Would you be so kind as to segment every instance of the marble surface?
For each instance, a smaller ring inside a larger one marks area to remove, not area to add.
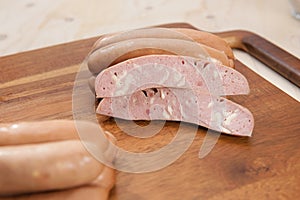
[[[53,1],[47,0],[0,0],[0,56],[7,55],[29,50],[91,37],[100,35],[106,33],[159,24],[175,22],[187,22],[201,29],[214,32],[239,29],[243,29],[253,31],[269,40],[299,58],[300,56],[300,21],[292,17],[291,12],[291,7],[287,0],[254,0],[250,1],[240,0],[148,0],[112,0],[108,1],[102,0],[57,0]],[[258,61],[245,53],[239,51],[235,51],[236,57],[257,73],[300,102],[300,92],[299,88],[268,68]]]

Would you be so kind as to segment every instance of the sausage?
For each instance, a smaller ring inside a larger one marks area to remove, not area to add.
[[[227,42],[221,38],[215,35],[210,33],[192,29],[182,28],[148,28],[144,29],[140,29],[118,33],[113,34],[109,34],[101,37],[94,45],[91,52],[88,60],[88,64],[90,71],[94,73],[98,73],[107,66],[107,62],[104,66],[102,66],[101,51],[96,51],[103,48],[108,48],[108,46],[113,46],[117,45],[118,47],[111,50],[113,53],[120,52],[120,48],[122,48],[122,45],[128,45],[128,40],[139,39],[166,39],[183,40],[188,41],[193,43],[198,42],[199,45],[201,45],[208,51],[209,55],[220,61],[225,65],[230,67],[234,67],[234,56],[232,50]],[[131,51],[125,47],[123,48],[124,52],[118,57],[114,56],[114,60],[110,60],[108,66],[121,62],[128,59],[136,57],[145,55],[158,54],[165,54],[172,55],[178,49],[178,45],[172,49],[168,51],[163,50],[164,46],[162,44],[155,48],[139,48],[139,50],[135,50]],[[177,55],[182,55],[178,51]],[[100,67],[99,71],[96,70]]]
[[[225,41],[225,40],[218,36],[214,34],[202,31],[186,28],[170,28],[171,30],[175,30],[187,36],[195,41],[199,43],[204,44],[218,50],[223,52],[231,59],[235,59],[233,52],[228,42]]]
[[[133,30],[125,31],[109,34],[104,35],[99,38],[94,44],[92,48],[92,52],[100,48],[123,41],[128,40],[139,38],[158,38],[177,39],[191,41],[193,40],[187,36],[183,34],[168,28],[143,28],[141,29],[137,29]]]
[[[30,122],[24,122],[17,124],[6,124],[0,125],[1,132],[0,161],[0,196],[14,195],[19,194],[66,189],[88,184],[99,180],[97,185],[102,187],[107,193],[114,183],[114,173],[112,169],[105,166],[93,157],[80,142],[84,141],[85,145],[92,146],[93,150],[96,150],[97,156],[103,156],[100,158],[108,162],[112,163],[114,158],[114,152],[106,138],[113,140],[111,135],[107,132],[102,135],[94,131],[97,125],[93,123],[82,121],[57,120],[52,121]],[[77,133],[77,129],[82,131],[80,138]],[[107,181],[107,183],[102,183],[102,181]]]
[[[208,60],[212,59],[221,63],[226,66],[233,67],[233,62],[230,62],[227,56],[224,52],[217,50],[208,46],[191,41],[181,40],[177,39],[159,38],[135,38],[137,39],[132,39],[118,42],[98,49],[90,54],[87,61],[88,67],[91,72],[95,74],[99,73],[106,68],[117,63],[133,58],[146,55],[159,54],[176,55],[189,56]]]
[[[26,122],[14,123],[0,124],[0,146],[10,145],[29,144],[59,141],[63,140],[78,139],[89,141],[93,141],[94,134],[94,130],[98,130],[100,127],[93,123],[87,121],[83,121],[61,120],[46,120],[44,121],[38,121]],[[103,135],[97,134],[98,137],[103,137],[103,140],[98,140],[98,146],[105,150],[108,145],[104,137],[108,137],[109,132]],[[85,132],[85,134],[78,135],[78,129]]]
[[[130,94],[137,90],[140,90],[151,87],[191,88],[199,90],[203,93],[209,93],[212,95],[226,95],[249,94],[249,86],[246,78],[236,70],[216,63],[185,56],[155,55],[150,55],[131,59],[115,65],[102,71],[96,78],[95,83],[95,90],[97,98],[120,96]]]
[[[253,116],[249,110],[223,97],[215,97],[208,94],[204,94],[197,90],[192,90],[172,88],[150,88],[145,90],[136,92],[131,95],[107,98],[103,98],[97,108],[96,113],[128,120],[161,120],[182,121],[195,124],[218,131],[233,135],[244,136],[251,136],[254,124]]]
[[[69,140],[65,141],[53,142],[47,143],[26,145],[8,146],[0,148],[0,169],[1,173],[0,184],[0,194],[16,194],[20,193],[44,191],[69,188],[86,184],[93,181],[100,173],[103,169],[103,164],[92,157],[85,149],[78,140]]]
[[[143,28],[145,29],[140,29],[122,32],[113,34],[105,35],[103,37],[99,38],[97,42],[93,45],[93,51],[106,46],[112,44],[122,41],[139,38],[160,38],[177,39],[191,41],[195,41],[223,52],[231,59],[234,59],[234,56],[232,50],[227,42],[221,38],[213,34],[207,32],[186,28]]]
[[[31,122],[26,122],[6,124],[1,124],[0,131],[0,145],[12,145],[32,143],[46,142],[62,140],[75,139],[79,139],[76,128],[73,121],[67,120],[51,120],[47,121]]]
[[[54,191],[41,193],[29,194],[15,196],[5,197],[0,198],[0,200],[80,200],[85,199],[88,197],[89,200],[101,200],[108,199],[108,190],[100,186],[90,185],[85,185],[87,186],[83,186],[64,190]]]

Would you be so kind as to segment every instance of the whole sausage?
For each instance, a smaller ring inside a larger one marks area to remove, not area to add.
[[[114,151],[107,139],[114,141],[113,137],[107,132],[100,134],[94,130],[98,130],[98,125],[90,122],[82,121],[60,120],[51,120],[53,121],[27,122],[0,125],[1,129],[0,164],[0,196],[14,195],[19,194],[57,190],[71,188],[92,183],[98,180],[96,185],[101,186],[108,193],[114,182],[114,170],[105,166],[93,157],[85,148],[89,146],[93,147],[93,152],[103,161],[112,163],[114,158]],[[82,132],[79,137],[77,130]],[[83,146],[82,141],[87,146]]]
[[[206,127],[210,129],[223,132],[228,134],[242,136],[251,136],[254,124],[253,116],[249,110],[225,98],[219,97],[214,97],[208,94],[204,94],[196,90],[178,89],[172,88],[154,88],[136,92],[131,95],[107,98],[103,98],[99,104],[96,111],[99,114],[130,120],[161,120],[182,121],[195,124]]]
[[[106,34],[102,36],[95,42],[93,46],[92,51],[94,51],[100,48],[123,41],[128,40],[140,38],[158,38],[177,39],[191,41],[192,41],[192,39],[185,35],[176,31],[172,30],[168,28],[143,28],[141,29],[136,29],[127,31],[123,31],[115,33],[110,34]]]
[[[235,59],[233,52],[229,44],[225,40],[218,36],[214,34],[203,31],[196,30],[187,28],[170,28],[171,30],[175,30],[185,35],[190,38],[199,43],[204,44],[218,50],[223,52],[231,59]]]
[[[234,59],[234,56],[232,50],[227,42],[221,38],[213,34],[207,32],[186,28],[145,28],[143,29],[139,29],[128,31],[105,35],[99,38],[97,42],[93,45],[93,51],[106,46],[112,44],[122,41],[139,38],[158,38],[177,39],[191,41],[195,41],[199,43],[213,48],[220,51],[224,52],[230,59]]]
[[[64,190],[55,191],[39,193],[20,195],[16,196],[4,197],[0,197],[0,200],[80,200],[85,199],[88,197],[89,200],[103,200],[108,199],[109,191],[109,189],[104,188],[100,186],[90,185],[85,185],[87,186],[83,186]]]
[[[187,88],[199,90],[203,93],[208,93],[212,95],[226,95],[249,94],[249,86],[246,78],[236,70],[216,63],[185,56],[155,55],[150,55],[131,59],[115,65],[102,71],[96,78],[95,83],[95,90],[97,98],[108,97],[112,97],[126,95],[130,94],[137,90],[141,90],[146,88],[157,87]]]
[[[103,164],[98,161],[89,154],[78,140],[67,140],[63,141],[28,145],[6,146],[0,148],[0,194],[4,195],[13,194],[32,192],[47,191],[57,189],[64,189],[82,185],[89,183],[96,179],[103,169]]]
[[[73,121],[69,120],[49,120],[47,121],[27,122],[15,123],[5,124],[1,124],[0,129],[0,145],[11,145],[24,144],[33,143],[46,142],[63,140],[74,139],[79,139],[75,125]]]
[[[123,61],[133,58],[146,55],[159,54],[176,55],[189,56],[201,59],[209,60],[213,60],[221,63],[226,66],[233,67],[233,62],[230,61],[224,52],[215,49],[205,45],[195,42],[183,40],[176,39],[160,38],[135,38],[137,39],[132,39],[118,42],[98,49],[90,54],[87,60],[87,62],[89,69],[92,73],[96,74],[100,72],[110,66]]]

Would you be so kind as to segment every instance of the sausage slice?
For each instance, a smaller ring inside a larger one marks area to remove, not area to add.
[[[126,95],[130,94],[137,90],[140,90],[151,87],[165,87],[178,88],[193,89],[201,91],[203,93],[208,93],[212,95],[230,95],[249,94],[249,86],[246,78],[239,72],[231,68],[215,63],[211,61],[201,60],[192,57],[182,56],[160,55],[149,55],[131,59],[115,65],[102,71],[96,78],[95,83],[95,90],[97,98],[108,97],[112,97]]]
[[[208,94],[204,94],[196,90],[161,88],[152,88],[133,93],[132,95],[108,98],[103,98],[99,104],[96,111],[99,114],[130,120],[161,120],[182,121],[191,123],[206,127],[207,128],[233,135],[246,136],[251,136],[254,124],[253,116],[249,110],[223,97],[215,97]]]

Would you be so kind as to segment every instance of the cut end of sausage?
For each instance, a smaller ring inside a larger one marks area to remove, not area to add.
[[[240,73],[232,68],[221,65],[212,61],[202,60],[191,57],[170,55],[149,55],[131,59],[115,65],[102,71],[96,78],[95,85],[96,98],[121,96],[131,94],[137,90],[140,90],[151,87],[165,87],[190,89],[191,88],[199,90],[205,93],[209,93],[215,95],[232,95],[249,94],[249,86],[246,78]]]
[[[100,114],[128,120],[159,120],[182,121],[199,125],[217,131],[233,135],[244,136],[251,136],[254,125],[253,116],[249,110],[229,100],[221,97],[215,97],[195,91],[183,89],[156,88],[154,92],[153,89],[147,89],[143,91],[138,91],[131,95],[116,97],[102,99],[97,108],[96,112]]]

